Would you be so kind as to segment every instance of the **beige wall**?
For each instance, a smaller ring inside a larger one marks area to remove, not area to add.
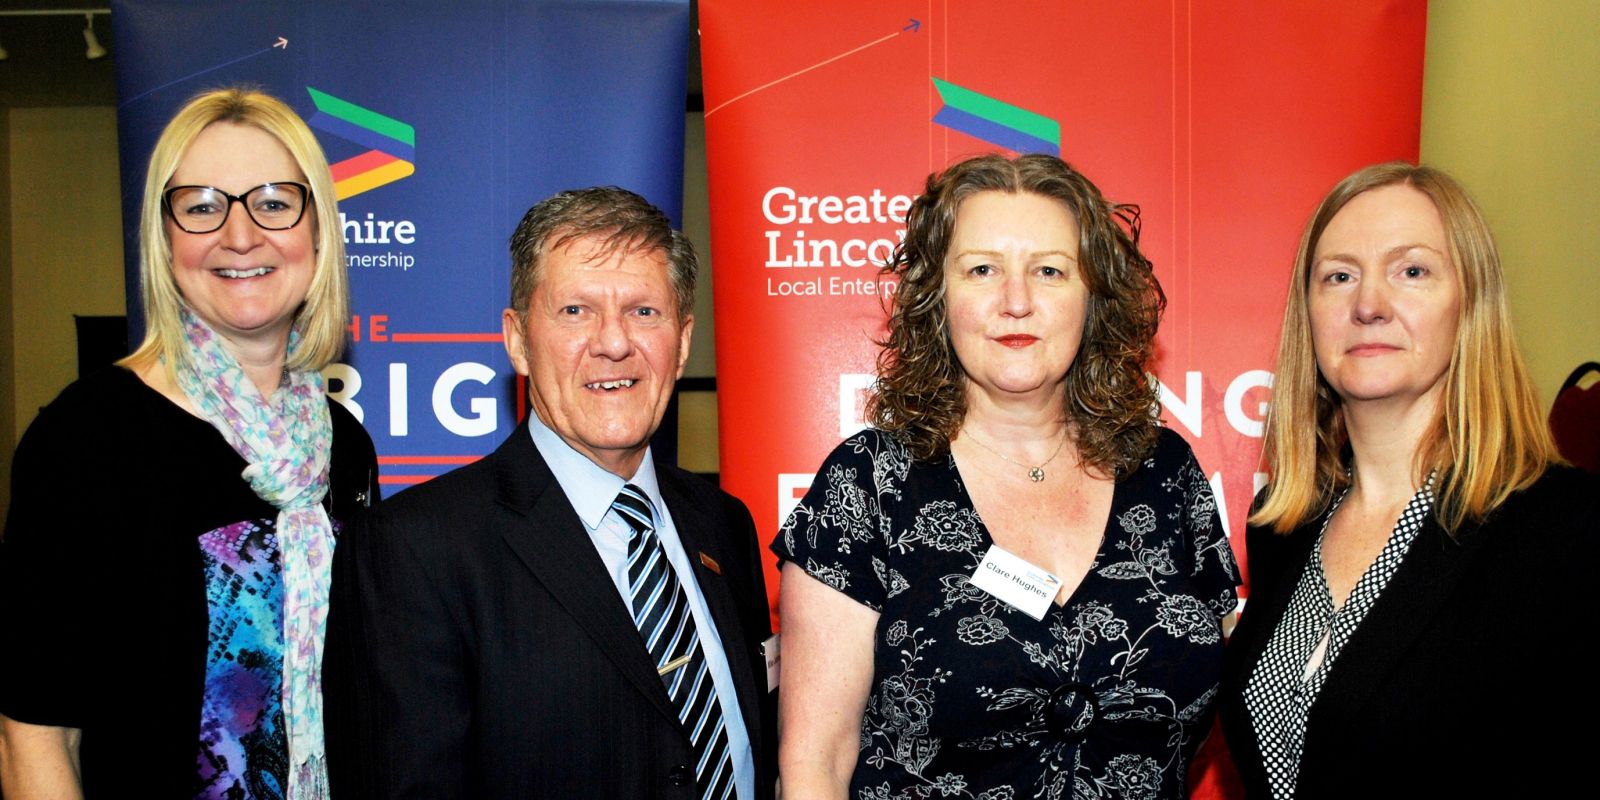
[[[15,403],[11,387],[15,386],[15,374],[12,353],[12,321],[11,238],[10,161],[9,109],[0,108],[0,432],[5,432],[0,437],[0,520],[9,505],[11,460],[13,456],[12,435],[14,428]]]
[[[683,231],[695,246],[701,267],[698,279],[695,309],[695,325],[690,357],[684,372],[685,377],[711,377],[715,374],[714,329],[709,206],[703,112],[691,112],[686,115],[683,209]],[[712,473],[720,471],[716,393],[686,392],[681,395],[678,410],[679,466],[695,472]]]
[[[1423,111],[1422,159],[1457,176],[1480,203],[1498,239],[1505,267],[1515,324],[1545,408],[1568,373],[1584,360],[1600,360],[1600,133],[1600,3],[1595,0],[1540,0],[1534,3],[1507,0],[1451,1],[1430,3]]]
[[[121,208],[115,109],[108,107],[12,109],[9,113],[9,168],[5,171],[11,203],[9,292],[11,301],[9,354],[14,381],[7,381],[5,392],[15,414],[8,431],[8,452],[39,409],[77,376],[76,336],[73,315],[119,315],[125,313]]]
[[[715,375],[714,341],[714,323],[711,286],[712,282],[710,239],[710,221],[704,117],[703,112],[686,113],[682,228],[685,235],[694,244],[701,268],[698,276],[695,309],[695,325],[690,357],[683,374],[688,377],[707,377]]]

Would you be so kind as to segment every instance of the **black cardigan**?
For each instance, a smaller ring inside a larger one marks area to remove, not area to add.
[[[1593,768],[1597,701],[1590,641],[1596,629],[1596,526],[1600,511],[1600,481],[1573,468],[1555,468],[1501,506],[1484,522],[1452,539],[1430,518],[1392,579],[1339,655],[1308,717],[1297,797],[1461,796],[1571,794]],[[1317,539],[1322,513],[1285,537],[1252,526],[1247,533],[1250,598],[1226,651],[1219,706],[1228,743],[1250,797],[1270,797],[1266,775],[1242,692],[1286,606]]]

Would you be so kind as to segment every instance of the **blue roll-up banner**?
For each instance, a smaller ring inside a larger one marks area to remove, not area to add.
[[[205,89],[244,83],[274,94],[296,109],[316,133],[334,170],[352,287],[351,349],[328,373],[330,392],[361,418],[377,445],[386,493],[427,479],[489,452],[517,422],[523,404],[500,340],[500,311],[507,306],[510,264],[506,244],[519,218],[535,202],[563,189],[610,183],[631,188],[680,220],[688,0],[479,0],[475,2],[259,0],[122,0],[113,4],[131,340],[143,337],[138,287],[137,221],[148,155],[167,120],[188,98]]]

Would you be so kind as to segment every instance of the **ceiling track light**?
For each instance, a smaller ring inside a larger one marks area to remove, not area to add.
[[[83,34],[86,49],[84,57],[88,60],[96,60],[106,57],[109,53],[99,40],[93,28],[93,17],[97,15],[110,15],[110,8],[96,8],[23,9],[8,9],[0,10],[0,17],[67,16],[82,14],[85,18],[85,26]],[[9,59],[9,52],[0,45],[0,62]]]
[[[83,36],[86,47],[85,58],[92,61],[103,58],[107,55],[107,51],[99,41],[93,27],[93,12],[85,12],[85,18],[86,26],[83,30]]]

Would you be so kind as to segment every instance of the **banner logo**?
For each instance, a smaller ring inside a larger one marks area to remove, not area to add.
[[[372,149],[367,152],[331,165],[337,199],[341,201],[410,176],[414,173],[414,129],[411,125],[307,86],[307,90],[318,111],[307,121],[312,128]]]
[[[1060,157],[1060,126],[1057,121],[1028,110],[937,78],[932,79],[944,104],[932,119],[934,123],[1019,153],[1044,153]]]

